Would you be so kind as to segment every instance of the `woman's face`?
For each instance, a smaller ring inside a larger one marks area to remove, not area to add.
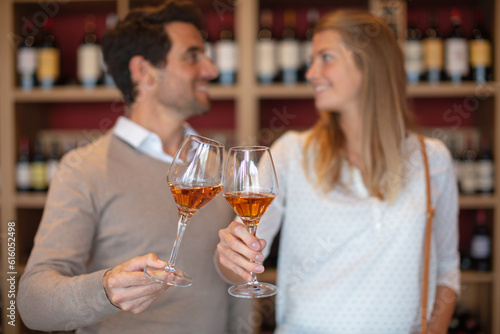
[[[318,110],[329,111],[333,111],[342,113],[349,112],[356,112],[359,108],[362,74],[355,62],[352,51],[347,48],[343,42],[340,33],[335,30],[329,29],[318,32],[314,35],[312,51],[312,62],[311,66],[307,72],[306,77],[314,89],[315,97],[315,105]]]

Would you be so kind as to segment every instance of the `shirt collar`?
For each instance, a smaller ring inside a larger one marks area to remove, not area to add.
[[[164,152],[161,143],[160,137],[155,133],[148,130],[131,120],[121,115],[117,120],[113,132],[116,136],[136,149],[148,154],[156,158],[160,158],[162,160],[169,161],[173,158]],[[198,133],[187,123],[183,124],[184,130],[184,136],[192,134],[194,135]],[[157,143],[157,145],[151,144],[152,143]]]

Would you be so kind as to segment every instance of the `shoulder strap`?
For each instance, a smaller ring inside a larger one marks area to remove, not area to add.
[[[419,136],[425,170],[426,192],[427,202],[426,225],[423,262],[423,281],[421,307],[422,305],[421,322],[421,334],[427,334],[427,307],[428,291],[429,269],[430,246],[432,227],[432,221],[434,214],[434,208],[432,207],[431,190],[429,168],[427,155],[423,136]]]

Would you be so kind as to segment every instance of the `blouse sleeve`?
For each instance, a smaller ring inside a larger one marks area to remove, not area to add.
[[[460,277],[458,243],[458,215],[459,211],[458,202],[458,194],[456,178],[454,173],[451,155],[443,143],[439,141],[433,141],[430,143],[435,149],[433,156],[430,157],[430,161],[434,162],[434,169],[438,171],[433,183],[433,191],[436,195],[435,204],[435,214],[433,222],[434,248],[435,246],[437,261],[437,285],[447,286],[455,291],[458,295],[460,291]]]
[[[261,219],[257,232],[257,237],[265,240],[267,244],[266,248],[263,251],[263,255],[267,258],[271,248],[272,243],[280,228],[286,204],[287,179],[289,160],[289,155],[292,150],[292,143],[294,135],[291,133],[287,133],[277,140],[271,147],[271,152],[275,168],[278,181],[279,190],[278,194],[270,206]]]

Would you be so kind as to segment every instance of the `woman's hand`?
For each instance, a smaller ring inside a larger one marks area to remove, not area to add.
[[[219,230],[220,241],[217,247],[219,263],[222,265],[221,270],[226,278],[234,282],[240,277],[249,282],[253,279],[250,272],[261,273],[265,270],[262,264],[250,262],[250,260],[260,262],[264,261],[264,256],[260,251],[267,245],[264,239],[258,239],[247,231],[242,223],[233,221],[226,229]]]
[[[146,255],[134,258],[117,266],[106,272],[103,278],[103,286],[110,302],[115,306],[123,310],[138,314],[146,310],[159,295],[169,287],[169,285],[154,281],[145,275],[143,271],[146,266],[158,268],[163,268],[168,264],[160,259],[156,254],[151,253]]]

